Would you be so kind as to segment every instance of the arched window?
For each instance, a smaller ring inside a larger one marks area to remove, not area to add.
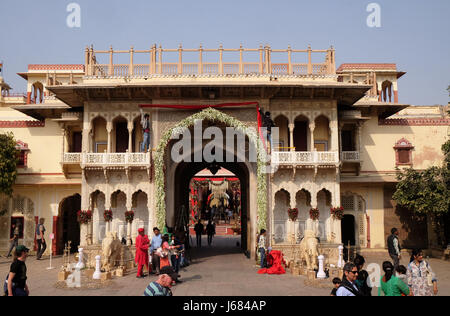
[[[396,166],[403,165],[412,165],[412,151],[414,147],[407,139],[403,138],[396,142],[394,149],[396,152]]]

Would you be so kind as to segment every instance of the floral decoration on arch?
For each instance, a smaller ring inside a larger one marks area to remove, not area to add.
[[[90,210],[79,210],[77,213],[77,218],[79,223],[82,224],[87,224],[91,222],[92,218],[92,211]]]

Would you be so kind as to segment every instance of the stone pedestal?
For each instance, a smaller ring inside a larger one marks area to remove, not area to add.
[[[310,281],[316,280],[316,272],[313,270],[308,270],[307,272],[307,276],[308,280],[312,280]]]
[[[92,279],[93,275],[95,271],[94,269],[87,269],[83,271],[85,275],[88,279]]]
[[[99,278],[103,281],[104,281],[112,279],[112,274],[109,272],[104,272],[106,273],[101,273],[101,278]]]
[[[342,281],[343,274],[343,270],[339,268],[331,268],[330,266],[329,271],[329,275],[330,279],[336,278],[336,277],[341,279]]]
[[[66,271],[60,271],[58,274],[58,281],[66,281],[68,276],[69,276],[70,273]]]

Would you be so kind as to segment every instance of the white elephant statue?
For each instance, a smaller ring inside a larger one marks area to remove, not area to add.
[[[304,237],[300,243],[300,260],[305,261],[308,270],[318,269],[317,258],[319,254],[319,242],[314,232],[310,230],[305,230]]]
[[[106,236],[102,242],[102,265],[101,270],[106,272],[110,272],[115,266],[117,266],[120,261],[121,251],[122,245],[117,236],[117,232],[108,232]]]

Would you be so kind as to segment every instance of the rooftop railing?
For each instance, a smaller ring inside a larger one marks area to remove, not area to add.
[[[236,49],[226,49],[221,46],[217,49],[206,49],[201,46],[196,49],[185,49],[181,45],[176,49],[164,49],[160,46],[153,45],[149,50],[136,50],[132,47],[128,50],[113,50],[112,46],[109,50],[95,50],[92,46],[85,49],[86,76],[107,77],[139,77],[157,74],[171,75],[188,74],[192,75],[207,74],[263,74],[286,75],[327,75],[336,73],[335,60],[335,51],[332,47],[326,50],[312,50],[310,46],[305,50],[294,50],[289,45],[288,49],[272,49],[268,46],[253,49],[240,47]],[[129,54],[129,63],[114,63],[114,57],[119,55]],[[207,53],[214,53],[219,56],[217,62],[204,62]],[[232,62],[224,59],[224,54],[236,54],[240,57],[238,62]],[[184,62],[186,53],[199,55],[196,62]],[[294,54],[304,54],[306,63],[294,63]],[[165,62],[167,53],[178,54],[178,60],[174,62]],[[313,55],[320,54],[324,55],[324,60],[321,64],[313,62]],[[148,63],[135,63],[135,57],[141,57],[147,54]],[[285,55],[284,62],[278,62],[280,58],[276,58],[277,62],[273,61],[275,52]],[[251,61],[245,58],[251,54],[257,54],[258,58]],[[99,60],[105,60],[105,55],[109,58],[109,62],[100,63]]]

